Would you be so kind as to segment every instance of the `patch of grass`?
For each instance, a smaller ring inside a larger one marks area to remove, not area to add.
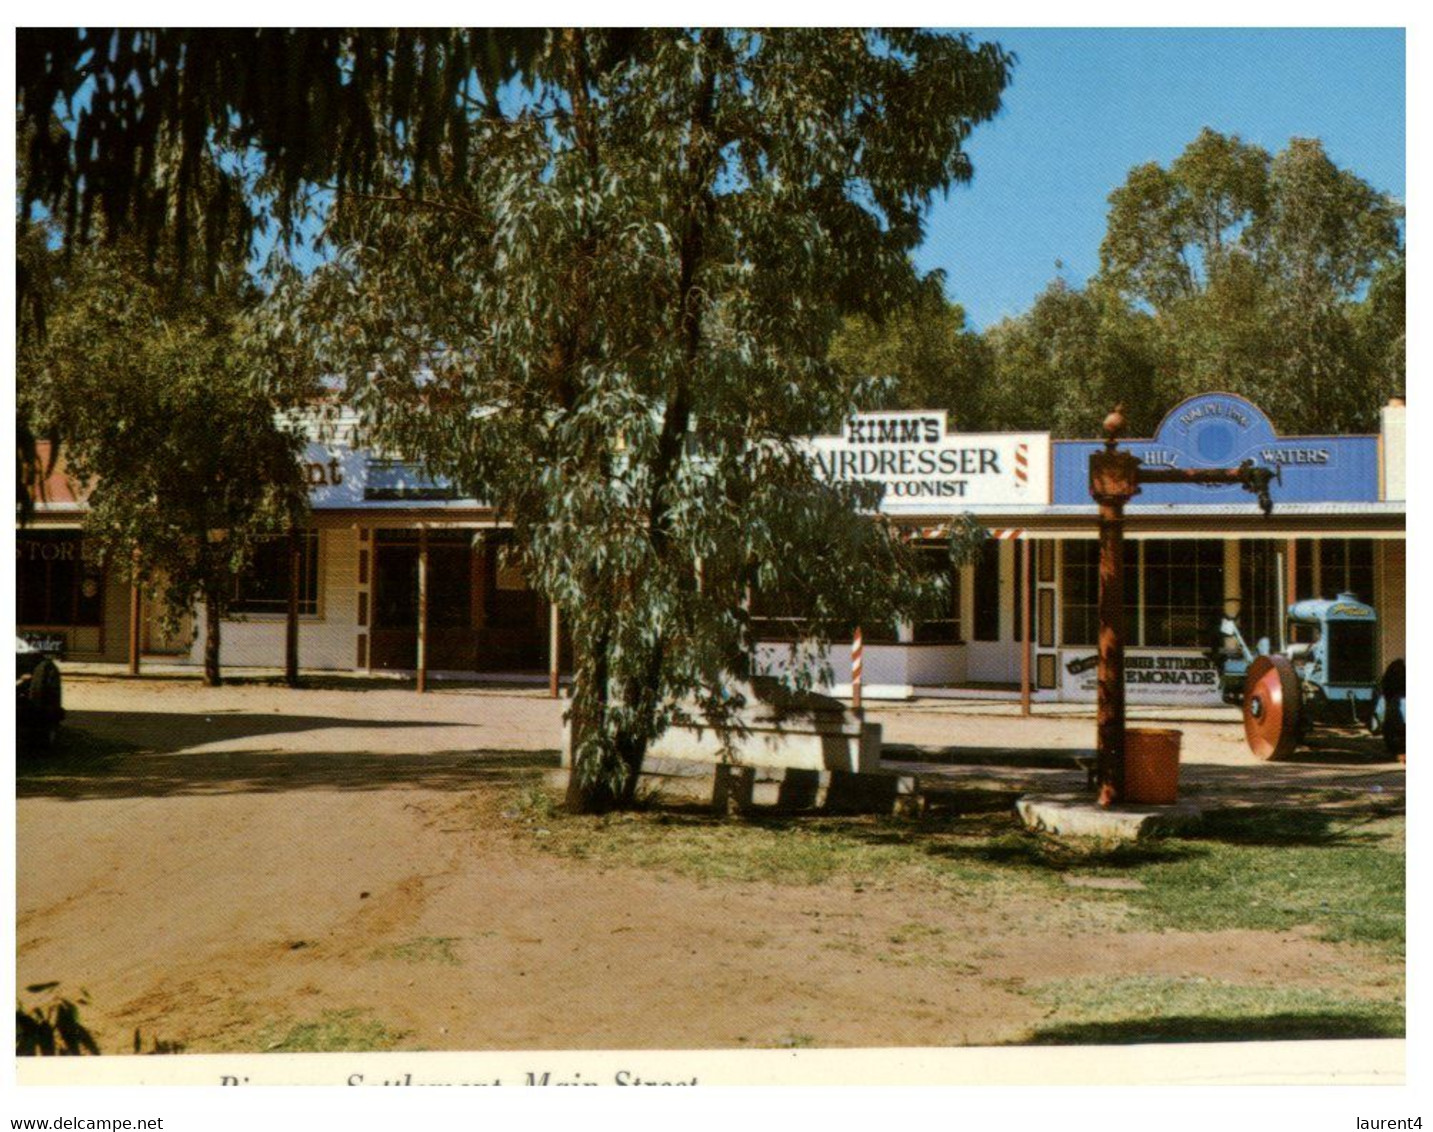
[[[547,821],[560,811],[553,795],[539,778],[526,784],[513,795],[511,805],[503,811],[503,817],[528,823]]]
[[[915,921],[901,925],[887,935],[888,942],[897,947],[930,942],[946,934],[945,930],[937,926]]]
[[[554,805],[542,812],[541,821],[524,816],[535,808],[518,796],[503,812],[543,851],[608,867],[627,867],[679,875],[706,883],[755,881],[799,885],[850,883],[856,891],[889,887],[899,882],[962,888],[989,884],[1004,889],[1030,887],[1043,893],[1054,888],[1046,877],[1022,877],[971,864],[956,854],[942,856],[934,848],[972,836],[961,820],[767,815],[730,819],[711,815],[703,806],[657,803],[644,810],[593,817],[569,815]]]
[[[375,960],[391,959],[412,964],[438,964],[456,966],[461,963],[453,948],[453,944],[458,941],[458,937],[445,937],[425,936],[375,949],[369,956]]]
[[[262,1052],[350,1052],[391,1050],[405,1036],[404,1032],[392,1030],[366,1010],[349,1009],[340,1011],[326,1011],[316,1020],[295,1022],[290,1020],[271,1024],[258,1031],[251,1042],[244,1043],[244,1047]]]
[[[1250,985],[1199,978],[1090,978],[1050,981],[1026,993],[1048,1009],[1047,1020],[1020,1040],[1020,1044],[1119,1044],[1169,1042],[1328,1039],[1402,1037],[1405,1031],[1402,1000],[1389,997],[1373,998],[1329,990],[1278,985]]]
[[[1209,815],[1217,819],[1199,841],[1189,843],[1198,851],[1164,863],[1141,866],[1132,872],[1146,887],[1123,896],[1160,927],[1194,930],[1241,928],[1283,931],[1298,925],[1314,925],[1321,939],[1365,943],[1391,957],[1403,957],[1405,942],[1405,860],[1402,850],[1404,817],[1359,821],[1346,828],[1333,828],[1325,840],[1281,840],[1263,835],[1240,836],[1236,815]],[[1256,832],[1262,819],[1253,814],[1251,825]]]
[[[518,799],[505,813],[538,815],[520,820],[516,833],[544,851],[598,865],[681,875],[706,883],[754,882],[802,885],[849,884],[853,892],[906,887],[977,894],[984,902],[1039,898],[1051,916],[1077,921],[1086,929],[1099,920],[1114,928],[1241,929],[1279,931],[1310,924],[1323,940],[1366,944],[1392,960],[1403,956],[1405,871],[1402,802],[1348,793],[1334,810],[1281,806],[1209,811],[1196,838],[1119,842],[1059,838],[1025,831],[1012,814],[984,812],[911,818],[759,815],[735,820],[713,816],[700,806],[668,804],[634,812],[587,818],[568,815],[550,801]],[[1130,878],[1141,888],[1106,890],[1065,885],[1063,876],[1077,871],[1080,876]]]

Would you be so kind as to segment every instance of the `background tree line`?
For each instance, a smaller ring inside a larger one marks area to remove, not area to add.
[[[962,308],[944,297],[940,276],[932,276],[916,299],[882,321],[847,318],[833,346],[833,356],[846,370],[889,377],[866,407],[944,408],[961,429],[1048,429],[1057,436],[1096,436],[1107,408],[1122,400],[1135,435],[1148,435],[1168,408],[1185,397],[1215,389],[1240,394],[1262,406],[1283,433],[1376,432],[1379,408],[1392,395],[1405,395],[1405,257],[1399,204],[1331,161],[1318,140],[1294,138],[1278,155],[1206,128],[1167,168],[1153,163],[1137,166],[1112,194],[1098,272],[1081,288],[1056,277],[1025,312],[978,331],[969,328]]]

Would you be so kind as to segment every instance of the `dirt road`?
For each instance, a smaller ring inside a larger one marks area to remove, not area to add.
[[[874,886],[717,883],[545,856],[511,834],[513,795],[536,767],[555,763],[560,707],[534,691],[291,690],[249,684],[208,691],[189,681],[74,679],[67,688],[71,732],[84,738],[68,756],[21,768],[18,777],[18,984],[56,980],[91,997],[84,1014],[105,1051],[127,1052],[135,1032],[195,1050],[290,1048],[296,1028],[344,1044],[421,1049],[661,1048],[987,1044],[1020,1039],[1043,1014],[1021,980],[1133,972],[1325,985],[1356,960],[1346,946],[1316,941],[1308,932],[1118,932],[1118,905],[1097,917],[1023,896],[994,906],[984,893]],[[889,739],[923,743],[990,734],[989,718],[883,711]],[[1022,732],[1038,744],[1087,746],[1090,721],[1054,718]],[[1186,751],[1228,757],[1229,725],[1189,724]]]

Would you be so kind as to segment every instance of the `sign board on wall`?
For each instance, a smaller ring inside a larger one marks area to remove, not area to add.
[[[1208,706],[1222,706],[1218,674],[1214,664],[1202,653],[1191,650],[1173,650],[1127,649],[1125,653],[1126,702],[1130,704]],[[1068,702],[1094,702],[1096,698],[1098,654],[1093,648],[1059,650],[1061,700]]]
[[[301,469],[309,490],[310,504],[314,510],[359,508],[377,510],[411,507],[416,504],[473,506],[475,501],[459,499],[455,490],[444,480],[428,475],[419,463],[376,457],[364,450],[337,444],[310,442],[303,453]]]
[[[355,507],[363,503],[366,484],[367,459],[365,452],[344,446],[310,442],[306,447],[302,460],[302,471],[309,489],[310,505],[315,509]]]
[[[1168,412],[1152,439],[1121,441],[1121,446],[1152,468],[1199,468],[1234,467],[1246,459],[1282,470],[1282,481],[1271,486],[1275,502],[1375,501],[1379,498],[1377,437],[1371,436],[1321,436],[1279,437],[1265,414],[1250,402],[1231,394],[1211,393],[1188,399]],[[1100,441],[1056,441],[1053,446],[1055,504],[1089,505],[1089,456],[1103,447]],[[1253,500],[1239,485],[1146,484],[1131,505],[1249,503]]]
[[[806,444],[821,474],[828,479],[876,481],[885,489],[879,510],[885,513],[954,513],[986,507],[1049,503],[1049,433],[948,433],[945,411],[883,411],[853,416],[840,436],[811,438]]]

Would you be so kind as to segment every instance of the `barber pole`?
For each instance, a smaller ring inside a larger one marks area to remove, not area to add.
[[[1029,445],[1024,443],[1018,443],[1015,450],[1015,465],[1014,470],[1017,488],[1023,489],[1028,486],[1029,474]]]
[[[858,625],[854,631],[851,649],[851,682],[852,704],[853,709],[859,710],[862,706],[862,692],[863,646],[862,631]]]

